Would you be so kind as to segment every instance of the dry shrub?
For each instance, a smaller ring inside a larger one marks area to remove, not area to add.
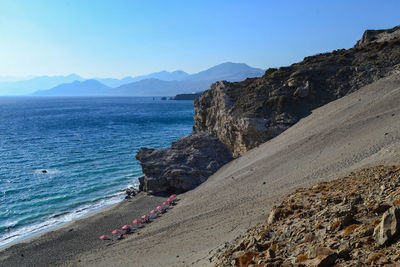
[[[371,262],[369,263],[377,261],[378,259],[384,255],[384,253],[380,252],[378,252],[372,255],[368,258],[368,262]]]
[[[336,220],[336,221],[332,223],[331,228],[333,229],[337,229],[340,225],[341,224],[339,220]]]
[[[358,190],[359,189],[355,188],[353,190],[349,192],[349,196],[355,196],[357,194]]]
[[[363,243],[368,246],[373,244],[374,242],[370,240],[368,240]]]
[[[380,220],[378,219],[374,221],[372,225],[375,227],[380,223]]]
[[[307,261],[308,260],[308,256],[304,254],[302,254],[297,257],[297,262],[301,263]]]
[[[252,260],[254,256],[258,254],[259,253],[254,251],[250,251],[240,256],[236,262],[237,263],[236,266],[247,266],[252,263],[253,260]]]
[[[323,221],[319,221],[314,227],[315,229],[319,229],[322,228]]]
[[[263,250],[268,250],[266,249],[270,248],[272,243],[270,242],[266,242],[266,243],[259,245],[261,246]]]
[[[344,229],[343,234],[343,235],[347,236],[352,234],[359,226],[360,228],[360,226],[356,224],[351,224],[353,225],[350,225]]]
[[[400,189],[392,193],[392,195],[393,197],[400,194]]]

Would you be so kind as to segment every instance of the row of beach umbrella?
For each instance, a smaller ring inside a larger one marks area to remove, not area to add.
[[[153,219],[157,218],[159,214],[166,212],[166,211],[170,206],[175,205],[176,198],[177,196],[176,194],[172,194],[166,201],[161,204],[163,205],[158,206],[154,209],[150,211],[151,216],[150,216],[146,214],[142,216],[141,215],[141,219],[136,219],[131,222],[136,225],[137,228],[142,228],[144,223],[149,223],[151,219]],[[122,230],[124,230],[126,234],[128,234],[137,229],[128,224],[122,226]],[[112,231],[113,236],[114,235],[121,235],[116,239],[121,239],[123,233],[120,229],[116,229]],[[102,240],[111,240],[112,238],[108,235],[101,235],[99,238]]]

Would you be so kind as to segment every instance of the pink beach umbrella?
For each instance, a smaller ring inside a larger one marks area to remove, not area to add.
[[[165,206],[166,205],[168,205],[168,203],[166,202],[161,203]]]
[[[112,231],[112,234],[121,234],[121,231],[117,229],[116,229]]]
[[[130,225],[125,225],[121,228],[124,230],[129,230],[133,227]]]
[[[173,194],[169,197],[172,198],[174,198],[178,195],[174,194]]]
[[[151,210],[150,213],[153,214],[157,214],[157,211],[155,210]]]
[[[137,224],[139,224],[143,222],[139,219],[136,219],[131,222]]]
[[[157,206],[156,210],[157,209],[158,210],[162,210],[163,208],[163,206]]]
[[[107,235],[101,235],[99,238],[102,240],[110,240],[111,238]]]

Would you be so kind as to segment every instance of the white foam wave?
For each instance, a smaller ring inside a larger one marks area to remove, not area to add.
[[[118,192],[109,198],[100,200],[93,203],[86,204],[78,207],[71,211],[64,214],[57,215],[53,215],[44,221],[21,227],[13,229],[10,231],[3,234],[0,233],[0,247],[12,244],[16,242],[40,233],[49,230],[67,223],[71,221],[93,212],[121,201],[124,196],[124,192]]]

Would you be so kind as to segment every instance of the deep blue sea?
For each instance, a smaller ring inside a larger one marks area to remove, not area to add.
[[[192,129],[193,119],[193,101],[163,101],[150,98],[117,97],[103,98],[59,98],[33,97],[31,98],[0,98],[0,247],[72,220],[95,210],[120,201],[124,198],[124,188],[138,185],[137,178],[142,175],[139,163],[134,156],[140,147],[167,148],[171,142],[190,133]]]

